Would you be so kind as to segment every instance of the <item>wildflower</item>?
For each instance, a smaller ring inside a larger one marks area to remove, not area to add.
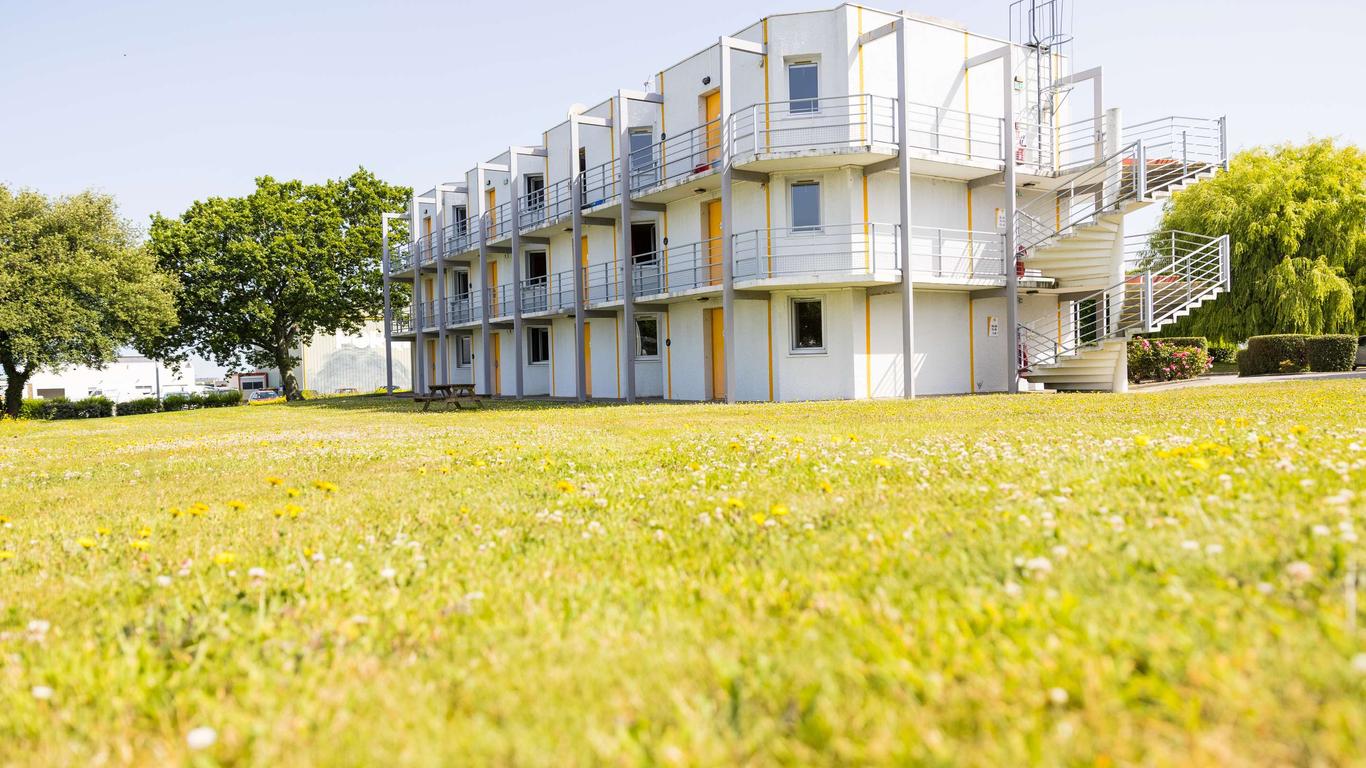
[[[1151,443],[1151,439],[1148,436],[1140,434],[1135,436],[1134,439],[1135,444],[1139,447],[1147,447]]]
[[[786,517],[789,513],[789,508],[783,504],[773,504],[770,509],[770,513],[775,517]]]
[[[205,504],[201,502],[196,502],[189,507],[189,511],[192,515],[197,517],[202,516],[209,510],[209,507]]]
[[[892,466],[892,462],[888,458],[880,456],[873,459],[871,463],[874,467],[881,468],[889,468]]]
[[[299,505],[294,503],[286,503],[283,508],[283,512],[291,518],[296,518],[303,512],[303,508]]]
[[[218,552],[214,557],[214,562],[221,566],[229,565],[235,562],[235,554],[229,551]]]
[[[1052,572],[1052,563],[1046,558],[1040,557],[1030,559],[1024,563],[1024,569],[1037,577],[1043,577]]]
[[[1296,561],[1287,565],[1285,569],[1286,575],[1293,581],[1299,583],[1304,583],[1310,580],[1313,576],[1313,568],[1308,563],[1301,561]]]
[[[555,486],[556,490],[562,493],[573,493],[576,489],[573,483],[562,479],[557,481]]]
[[[745,508],[745,502],[741,499],[733,497],[727,497],[724,501],[725,506],[732,509],[737,509],[737,510]]]
[[[767,517],[762,513],[757,512],[751,515],[751,519],[755,522],[756,525],[763,526],[767,521]]]
[[[0,550],[0,561],[13,559],[15,557],[15,553],[10,550]]]
[[[833,493],[833,485],[827,480],[822,480],[819,486],[822,492],[827,493]]]
[[[230,509],[236,511],[241,511],[246,508],[246,504],[239,500],[231,500],[226,503],[226,506]]]
[[[97,528],[97,535],[103,536],[107,536],[111,533],[111,529],[106,526],[101,526]]]
[[[145,526],[140,528],[137,535],[141,538],[149,538],[152,534],[151,528]]]
[[[178,507],[173,507],[169,510],[172,518],[179,518],[184,514],[182,510]]]
[[[396,576],[396,570],[391,567],[386,567],[380,571],[380,577],[387,581],[393,580]]]
[[[1331,530],[1328,526],[1319,524],[1312,527],[1312,532],[1314,536],[1321,537],[1330,535]]]
[[[255,580],[263,580],[267,577],[267,573],[264,568],[257,566],[249,569],[248,574],[249,577]]]
[[[333,493],[338,490],[337,484],[329,481],[317,480],[313,484],[316,489],[325,493]]]
[[[133,549],[139,551],[145,551],[149,549],[150,545],[146,540],[138,539],[130,542],[129,546]]]
[[[283,485],[284,479],[276,476],[269,476],[265,478],[265,482],[271,486],[276,487]]]
[[[1352,666],[1353,670],[1361,674],[1366,675],[1366,652],[1355,654],[1352,660]]]
[[[287,497],[292,498],[296,498],[301,494],[301,490],[295,487],[287,488],[285,492]]]
[[[186,742],[188,747],[192,750],[202,750],[213,746],[217,739],[217,733],[213,728],[205,726],[200,726],[189,731],[186,736]]]
[[[27,627],[27,633],[30,640],[40,641],[45,638],[51,627],[50,622],[39,619],[29,620]]]
[[[424,465],[424,467],[418,467],[417,474],[424,477],[427,473],[427,469]]]
[[[1208,461],[1202,458],[1189,458],[1189,465],[1194,469],[1201,471],[1207,470],[1210,465]]]
[[[1302,435],[1308,432],[1308,428],[1303,425],[1297,424],[1290,429],[1291,433],[1295,435]]]
[[[166,587],[171,585],[173,581],[171,577],[166,575],[160,575],[156,577],[155,582],[159,587]]]
[[[43,685],[36,685],[31,688],[31,695],[36,699],[43,701],[50,700],[55,693],[51,687]]]
[[[90,549],[96,545],[95,539],[88,537],[80,537],[75,542],[84,549]]]
[[[1050,703],[1056,706],[1063,706],[1069,701],[1069,694],[1062,688],[1055,687],[1049,690],[1048,695]]]

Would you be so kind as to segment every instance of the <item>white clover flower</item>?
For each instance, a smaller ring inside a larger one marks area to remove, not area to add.
[[[31,695],[36,699],[43,701],[50,700],[55,693],[51,687],[43,685],[36,685],[31,688]]]
[[[1048,696],[1049,700],[1053,705],[1060,706],[1064,705],[1068,702],[1069,698],[1067,691],[1058,687],[1053,687],[1048,692]]]
[[[163,587],[169,586],[173,583],[173,579],[169,576],[164,574],[156,577],[155,582],[158,586]]]
[[[1285,569],[1286,576],[1298,583],[1303,583],[1308,581],[1313,577],[1314,571],[1311,565],[1302,561],[1296,561],[1287,565]]]
[[[1053,568],[1051,561],[1043,557],[1038,557],[1027,560],[1024,564],[1024,569],[1032,573],[1037,576],[1044,576],[1051,572]]]
[[[1222,545],[1216,543],[1206,545],[1205,552],[1208,555],[1218,555],[1223,553],[1224,549]]]
[[[1191,540],[1182,541],[1181,547],[1183,550],[1192,551],[1197,551],[1201,548],[1198,542]]]
[[[193,729],[187,733],[186,738],[187,746],[192,750],[201,750],[209,748],[215,744],[217,739],[217,733],[213,728],[205,726],[201,726]]]
[[[1366,652],[1355,654],[1351,662],[1353,670],[1361,674],[1366,675]]]
[[[392,580],[396,577],[396,570],[391,567],[386,567],[379,572],[380,578],[387,581]]]
[[[264,568],[257,566],[259,567],[253,567],[248,570],[248,576],[253,579],[258,580],[262,580],[267,577],[267,573]]]
[[[1314,536],[1321,537],[1330,535],[1331,529],[1325,525],[1320,524],[1312,526],[1312,532]]]

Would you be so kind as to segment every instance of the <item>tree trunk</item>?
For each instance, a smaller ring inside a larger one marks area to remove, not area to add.
[[[29,378],[29,373],[26,371],[21,373],[15,368],[9,365],[4,365],[4,372],[7,380],[4,404],[4,413],[11,418],[18,418],[21,411],[23,390]]]
[[[280,372],[283,390],[287,401],[301,400],[302,396],[296,379],[293,373],[294,362],[288,353],[277,348],[274,354],[277,368]]]

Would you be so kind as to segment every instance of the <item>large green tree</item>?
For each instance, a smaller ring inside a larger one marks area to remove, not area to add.
[[[1366,154],[1354,146],[1339,146],[1329,139],[1300,146],[1289,145],[1243,152],[1231,159],[1230,170],[1175,195],[1164,213],[1161,227],[1215,236],[1230,233],[1232,290],[1168,329],[1176,335],[1201,335],[1225,341],[1240,341],[1257,334],[1348,332],[1355,328],[1366,332]]]
[[[294,373],[297,350],[317,333],[356,332],[365,321],[382,315],[381,212],[404,208],[411,190],[383,182],[362,168],[347,178],[315,184],[260,177],[252,194],[239,198],[214,198],[196,202],[177,219],[153,216],[149,244],[161,267],[178,276],[182,285],[177,332],[164,345],[167,351],[197,353],[228,366],[276,367],[280,372],[288,398],[301,396]]]
[[[137,234],[129,223],[119,218],[113,197],[88,192],[55,199],[27,189],[15,192],[0,184],[0,367],[6,380],[4,408],[9,416],[18,416],[24,387],[35,372],[79,365],[99,367],[113,360],[120,348],[130,346],[149,351],[176,321],[174,305],[175,279],[157,269],[155,259],[138,242]]]

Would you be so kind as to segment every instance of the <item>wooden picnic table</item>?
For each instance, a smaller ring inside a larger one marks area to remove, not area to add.
[[[459,409],[467,406],[477,408],[481,407],[481,401],[475,393],[474,385],[470,383],[460,383],[458,384],[433,384],[428,386],[429,394],[414,396],[414,402],[423,402],[423,411],[427,411],[432,402],[442,402],[448,406],[454,404]]]

